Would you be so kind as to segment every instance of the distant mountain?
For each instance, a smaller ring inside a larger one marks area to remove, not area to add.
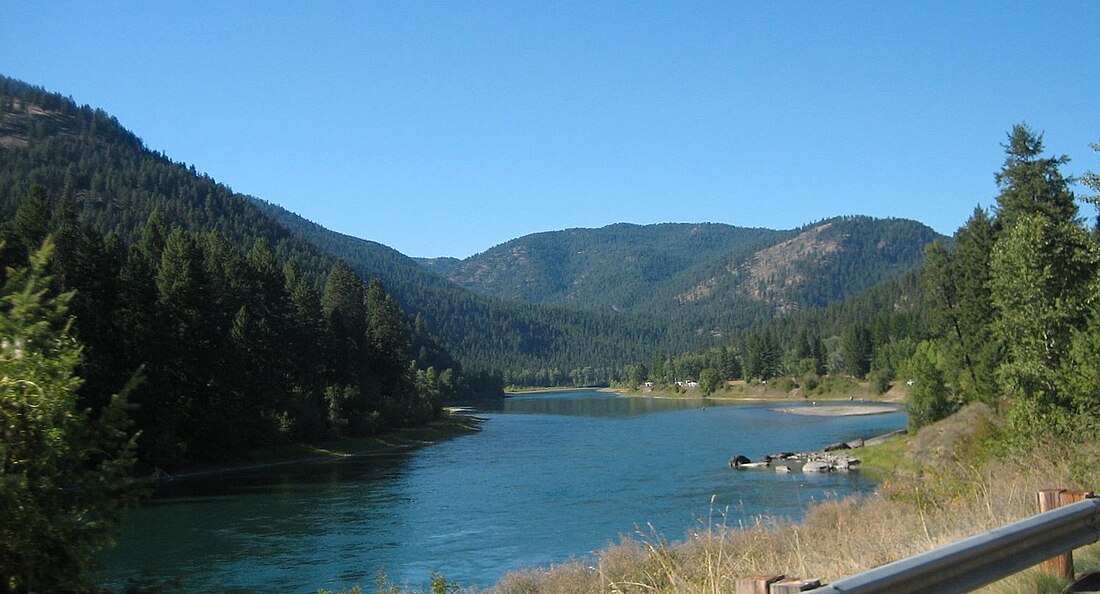
[[[437,257],[435,258],[413,258],[418,264],[443,276],[448,276],[454,268],[461,264],[462,260],[452,257]]]
[[[791,231],[743,228],[720,224],[613,225],[597,229],[573,229],[528,235],[507,242],[464,260],[419,261],[460,285],[487,296],[594,310],[630,311],[677,319],[692,327],[727,330],[776,315],[783,315],[845,299],[921,265],[924,244],[942,237],[924,224],[906,220],[843,216]]]
[[[651,289],[668,281],[689,268],[746,245],[766,244],[784,234],[764,229],[749,229],[720,224],[666,224],[650,225],[616,224],[597,229],[573,229],[533,234],[509,241],[463,261],[420,260],[425,264],[460,285],[486,295],[527,302],[566,305],[577,308],[627,310],[644,301]]]
[[[661,320],[640,314],[577,310],[553,306],[528,304],[479,295],[455,284],[389,247],[329,230],[273,204],[251,198],[253,204],[285,229],[326,253],[347,260],[358,273],[380,278],[401,306],[418,316],[452,348],[461,361],[478,369],[492,369],[515,372],[522,370],[557,369],[566,376],[588,367],[609,368],[646,358],[652,348],[686,349],[698,343],[698,339],[686,333],[671,333]]]

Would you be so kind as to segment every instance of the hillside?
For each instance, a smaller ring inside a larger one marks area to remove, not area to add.
[[[678,320],[685,326],[726,331],[758,321],[844,300],[920,266],[924,244],[941,237],[928,227],[913,221],[847,217],[828,220],[793,231],[750,229],[718,224],[613,225],[597,229],[575,229],[526,235],[461,261],[450,259],[420,260],[422,265],[444,275],[457,284],[487,296],[586,309],[641,312]]]
[[[420,261],[461,286],[486,295],[533,303],[550,303],[580,308],[626,310],[636,307],[653,290],[690,268],[743,246],[771,242],[783,236],[783,232],[709,224],[662,224],[650,225],[616,224],[597,229],[572,229],[534,234],[515,239],[461,261],[438,259]]]
[[[657,318],[640,314],[586,311],[506,301],[463,289],[396,251],[380,244],[331,231],[275,205],[252,198],[253,204],[290,232],[324,252],[348,261],[357,272],[381,278],[400,304],[409,311],[414,312],[456,352],[460,360],[477,368],[503,371],[506,379],[520,371],[554,370],[560,378],[570,376],[580,384],[606,382],[610,369],[646,358],[655,347],[680,350],[692,347],[698,341],[686,333],[672,334]]]
[[[318,289],[336,257],[345,259],[361,278],[378,278],[406,312],[439,338],[461,363],[469,369],[503,372],[506,377],[515,370],[554,370],[555,377],[587,383],[605,381],[614,368],[646,355],[656,346],[673,349],[690,348],[692,336],[669,337],[665,325],[635,316],[596,314],[507,303],[471,293],[422,268],[407,257],[385,246],[331,232],[273,205],[234,192],[229,187],[144,146],[142,140],[101,109],[76,105],[72,100],[16,80],[0,77],[0,211],[9,218],[33,184],[41,184],[54,200],[66,202],[80,220],[119,237],[124,246],[140,240],[140,230],[152,211],[159,211],[166,224],[195,232],[217,231],[239,249],[247,251],[257,239],[266,239],[281,261],[296,261]]]

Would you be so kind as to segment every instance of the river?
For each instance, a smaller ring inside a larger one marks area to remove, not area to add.
[[[764,514],[798,519],[812,502],[873,490],[873,483],[858,473],[808,474],[729,470],[727,460],[738,453],[754,458],[774,452],[817,449],[828,443],[883,434],[905,426],[904,413],[842,417],[818,417],[779,413],[769,409],[809,403],[717,404],[710,402],[621,397],[590,390],[508,398],[475,412],[486,419],[482,431],[410,451],[321,463],[303,464],[169,483],[148,503],[130,513],[118,546],[103,557],[105,579],[116,587],[144,575],[177,581],[182,592],[313,592],[358,584],[369,590],[381,568],[394,583],[424,588],[434,571],[463,585],[490,585],[511,569],[547,565],[586,555],[628,535],[676,540],[710,522],[739,525]]]

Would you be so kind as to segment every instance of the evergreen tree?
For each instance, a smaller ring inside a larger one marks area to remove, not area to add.
[[[957,296],[956,331],[957,347],[961,350],[968,373],[965,377],[967,400],[972,396],[988,402],[992,399],[996,384],[993,372],[1002,359],[1000,346],[992,330],[995,315],[990,292],[990,259],[996,239],[993,222],[982,208],[977,208],[966,224],[955,233],[956,245],[955,265],[952,272],[955,281]]]
[[[871,331],[863,324],[856,323],[849,327],[845,334],[843,343],[844,355],[848,373],[853,376],[860,379],[864,378],[870,370],[871,361],[873,356],[873,347]]]
[[[393,298],[386,293],[379,279],[372,279],[368,285],[365,295],[365,305],[368,321],[368,334],[371,347],[370,358],[373,365],[390,380],[395,379],[407,365],[409,360],[409,334],[404,314]]]
[[[746,378],[756,378],[765,381],[779,375],[780,353],[779,346],[775,337],[769,330],[753,332],[746,341],[745,374]]]
[[[45,188],[36,184],[30,190],[20,204],[12,223],[22,244],[22,249],[28,254],[32,253],[38,249],[49,233],[52,227],[52,209]]]
[[[997,198],[997,225],[1003,229],[1012,229],[1021,217],[1030,214],[1039,214],[1058,222],[1073,222],[1077,215],[1077,206],[1068,185],[1073,181],[1061,174],[1060,167],[1069,161],[1068,156],[1041,157],[1043,150],[1042,135],[1034,132],[1025,124],[1018,124],[1008,133],[1008,142],[1003,145],[1006,153],[1006,159],[1001,171],[996,174],[996,181],[1001,190]]]
[[[47,262],[54,248],[48,243],[31,258],[30,267],[10,271],[0,294],[0,443],[0,583],[4,590],[18,592],[93,591],[89,574],[94,565],[96,553],[110,542],[111,534],[118,523],[120,508],[135,498],[137,482],[130,478],[135,448],[134,439],[129,435],[125,391],[102,408],[98,418],[90,418],[77,407],[77,392],[82,381],[75,373],[80,362],[81,348],[71,335],[67,307],[73,293],[50,296]]]

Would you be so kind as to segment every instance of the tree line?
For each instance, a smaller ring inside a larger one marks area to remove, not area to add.
[[[142,227],[137,242],[129,246],[78,220],[69,204],[53,205],[43,188],[36,186],[29,191],[10,220],[3,222],[0,263],[15,268],[51,238],[56,247],[50,270],[56,293],[73,292],[67,309],[73,317],[73,336],[83,344],[80,405],[98,412],[132,375],[140,379],[130,394],[141,460],[168,471],[189,464],[231,460],[256,447],[337,437],[371,435],[390,428],[423,424],[439,415],[441,401],[461,393],[499,393],[499,380],[487,376],[469,377],[423,326],[408,318],[377,279],[365,283],[343,261],[336,261],[320,285],[304,274],[296,261],[282,262],[264,239],[258,239],[246,253],[237,249],[218,231],[193,232],[168,225],[156,210]]]

